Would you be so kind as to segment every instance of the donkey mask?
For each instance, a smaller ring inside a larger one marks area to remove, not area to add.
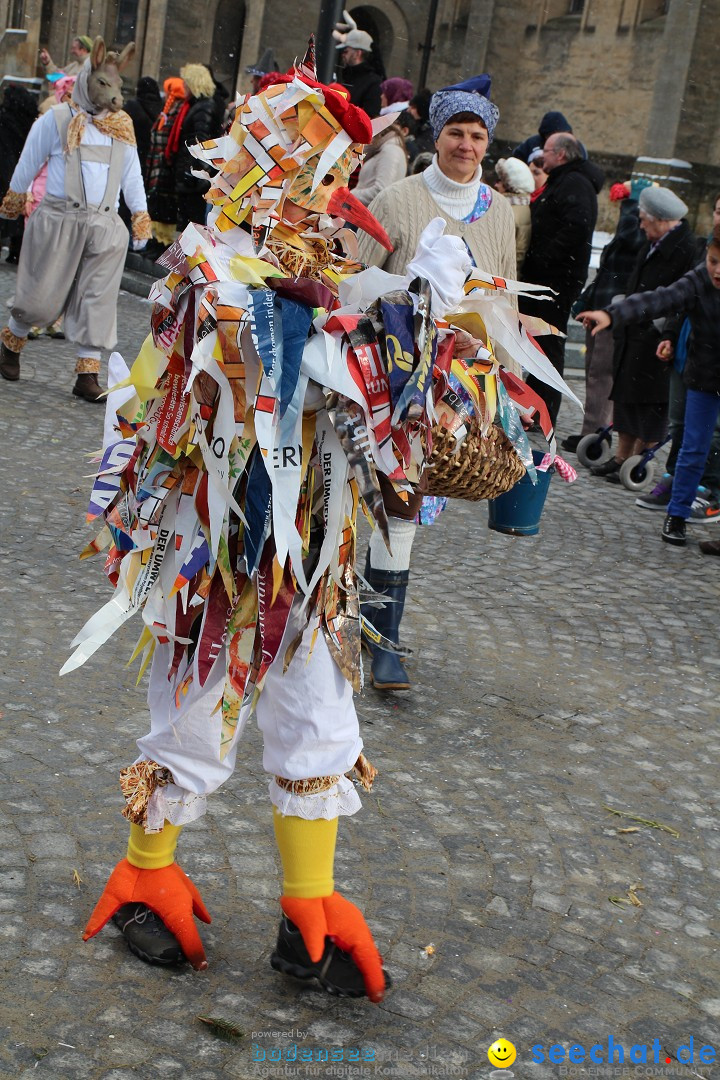
[[[135,51],[135,43],[131,42],[123,48],[122,52],[107,51],[103,37],[96,37],[90,55],[90,71],[87,83],[87,93],[95,111],[103,111],[116,112],[122,109],[123,103],[121,74],[132,58]]]

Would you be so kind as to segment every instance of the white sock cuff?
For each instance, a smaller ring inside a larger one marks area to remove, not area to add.
[[[11,333],[17,337],[22,338],[27,337],[28,334],[31,328],[31,324],[19,321],[11,314],[8,321],[8,327]]]
[[[374,529],[371,537],[369,546],[371,567],[378,570],[399,571],[408,570],[410,566],[410,555],[417,528],[415,521],[398,518],[388,517],[389,536],[392,555],[387,549],[379,529]]]
[[[77,345],[76,355],[78,359],[91,359],[101,361],[102,357],[102,350],[90,347],[88,347]]]

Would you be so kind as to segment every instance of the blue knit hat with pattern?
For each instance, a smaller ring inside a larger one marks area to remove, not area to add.
[[[466,112],[476,115],[488,130],[489,142],[493,139],[499,116],[499,109],[489,99],[491,77],[483,74],[442,89],[436,92],[431,99],[429,117],[434,139],[437,139],[444,126],[456,115]]]

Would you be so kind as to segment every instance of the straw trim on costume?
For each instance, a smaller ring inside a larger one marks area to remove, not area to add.
[[[120,771],[120,786],[127,804],[121,813],[130,821],[144,828],[147,824],[147,815],[148,801],[156,788],[173,782],[172,772],[153,761],[144,760]]]
[[[275,783],[283,790],[299,796],[305,796],[322,793],[335,786],[340,778],[338,775],[332,776],[328,776],[316,777],[298,780],[290,780],[279,776],[275,776]]]
[[[11,332],[7,325],[0,333],[0,339],[7,349],[13,352],[17,353],[21,352],[27,342],[27,336],[23,337],[19,337]]]
[[[369,762],[365,755],[361,753],[351,770],[345,775],[350,779],[356,779],[363,787],[367,792],[371,791],[373,783],[378,774],[378,770]]]
[[[27,194],[24,192],[15,192],[8,189],[0,205],[0,214],[9,219],[14,219],[20,216],[24,211],[27,200]]]
[[[75,374],[99,374],[101,367],[100,360],[96,358],[78,357],[76,361],[75,370]]]
[[[150,217],[147,211],[139,211],[131,215],[131,226],[133,239],[137,241],[148,240],[152,239],[152,225]]]

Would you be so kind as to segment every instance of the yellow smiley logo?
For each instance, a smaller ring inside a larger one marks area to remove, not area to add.
[[[506,1068],[513,1064],[516,1058],[516,1050],[514,1045],[506,1039],[502,1038],[495,1041],[488,1049],[488,1058],[491,1064],[497,1068]]]

